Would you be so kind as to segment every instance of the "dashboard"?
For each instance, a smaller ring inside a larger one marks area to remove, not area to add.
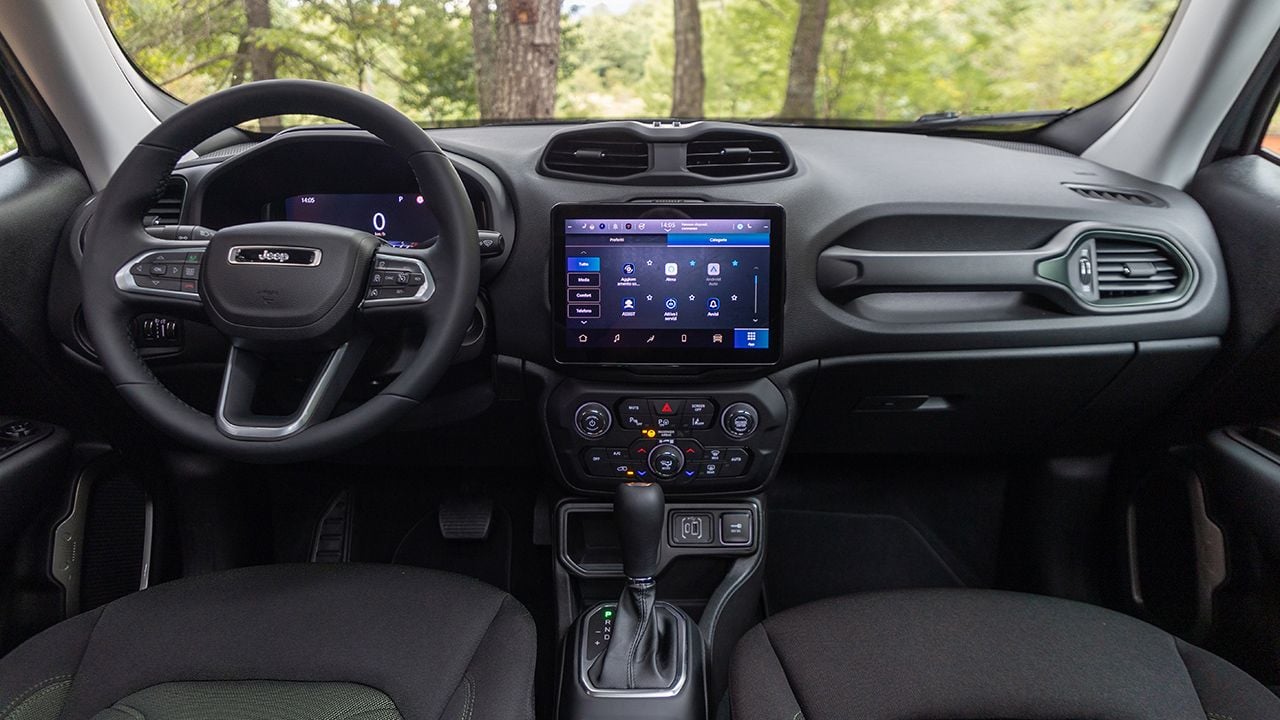
[[[411,450],[413,434],[490,413],[511,413],[503,427],[532,427],[563,481],[582,491],[607,491],[619,478],[656,476],[680,492],[734,492],[758,488],[772,476],[783,453],[952,452],[1103,452],[1151,419],[1189,384],[1217,352],[1230,307],[1221,254],[1207,216],[1189,196],[1045,146],[998,140],[809,128],[763,128],[729,123],[615,123],[468,127],[430,131],[461,174],[481,231],[482,289],[473,324],[439,405],[424,408],[387,442]],[[438,234],[429,197],[419,197],[412,174],[384,145],[363,133],[335,128],[301,128],[192,159],[177,167],[166,223],[220,227],[271,219],[330,223],[365,230],[398,247],[430,247]],[[139,318],[138,343],[161,376],[216,366],[226,349],[194,322],[156,338],[157,318]],[[77,253],[86,212],[68,228],[67,267],[51,289],[51,320],[61,343],[92,363],[78,320]],[[370,388],[394,373],[399,351],[390,346]]]

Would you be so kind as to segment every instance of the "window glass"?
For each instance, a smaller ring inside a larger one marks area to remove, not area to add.
[[[847,126],[898,125],[928,118],[1034,113],[988,126],[1019,130],[1049,121],[1055,112],[1087,106],[1117,89],[1142,66],[1162,37],[1178,0],[345,0],[97,0],[111,28],[132,62],[159,87],[186,102],[235,84],[276,77],[315,78],[349,85],[385,100],[426,125],[556,119],[720,118]]]
[[[1265,149],[1280,157],[1280,110],[1277,110],[1270,123],[1263,138],[1262,145]]]
[[[15,135],[5,115],[0,111],[0,156],[17,149],[17,143]]]

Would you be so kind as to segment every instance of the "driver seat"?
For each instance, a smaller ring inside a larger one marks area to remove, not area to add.
[[[230,720],[420,720],[487,718],[532,718],[536,634],[530,614],[510,595],[470,578],[426,569],[376,565],[279,565],[238,569],[163,584],[71,618],[39,634],[0,659],[0,720]]]

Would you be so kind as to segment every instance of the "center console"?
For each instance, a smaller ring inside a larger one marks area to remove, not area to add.
[[[565,499],[557,511],[557,595],[564,641],[557,715],[562,719],[642,717],[703,720],[725,689],[729,654],[740,635],[758,619],[765,524],[763,499],[754,495],[776,470],[788,431],[788,399],[766,373],[781,358],[785,216],[780,206],[673,202],[555,206],[552,219],[552,256],[549,289],[554,321],[553,345],[558,371],[546,371],[542,407],[547,442],[564,484],[585,497]]]

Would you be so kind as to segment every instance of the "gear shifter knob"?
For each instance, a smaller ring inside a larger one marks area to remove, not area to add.
[[[639,482],[627,482],[619,485],[614,500],[614,515],[618,529],[625,575],[631,580],[651,578],[656,575],[665,509],[664,492],[657,483]]]

